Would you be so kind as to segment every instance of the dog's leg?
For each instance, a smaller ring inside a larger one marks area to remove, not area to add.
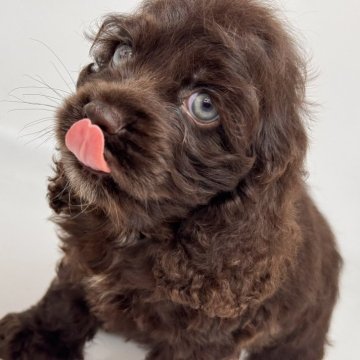
[[[82,352],[85,342],[95,335],[98,325],[97,320],[91,315],[85,299],[83,290],[80,286],[58,277],[53,282],[44,297],[37,305],[22,313],[8,315],[0,321],[0,358],[4,360],[75,360],[83,358]]]

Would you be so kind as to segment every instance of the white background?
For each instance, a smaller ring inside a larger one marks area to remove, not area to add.
[[[287,17],[296,30],[299,39],[311,59],[311,69],[319,75],[309,85],[309,97],[319,105],[313,109],[313,119],[310,125],[311,148],[308,156],[309,182],[313,194],[319,205],[330,221],[337,236],[345,261],[342,283],[341,298],[335,314],[330,337],[333,345],[328,351],[327,360],[359,360],[358,345],[360,338],[360,291],[359,287],[360,267],[360,190],[360,146],[358,140],[360,129],[359,92],[360,76],[360,4],[358,0],[282,0],[278,5],[283,15]],[[21,129],[34,120],[52,116],[51,107],[46,107],[47,111],[37,110],[33,106],[0,102],[0,317],[11,311],[18,311],[28,307],[40,298],[54,274],[54,267],[59,255],[58,245],[53,226],[47,219],[50,214],[46,202],[46,177],[51,174],[50,164],[53,147],[51,132],[36,140],[41,133],[29,134],[43,129],[51,131],[52,119]],[[20,86],[43,86],[26,76],[40,76],[54,87],[68,92],[68,88],[51,63],[55,63],[64,78],[69,79],[66,73],[52,53],[46,47],[30,38],[43,41],[59,55],[75,79],[80,66],[86,64],[89,45],[84,39],[83,32],[95,27],[98,19],[107,12],[120,11],[129,11],[137,5],[137,0],[79,0],[75,1],[37,0],[0,0],[0,99],[11,100],[10,92]],[[132,344],[124,344],[120,339],[101,334],[88,349],[86,358],[92,360],[132,359],[137,360],[143,359],[143,351]],[[41,89],[16,89],[12,94],[26,100],[54,104],[54,100],[22,94],[43,94],[59,97],[54,93]],[[32,109],[28,110],[8,111],[15,109]],[[41,145],[46,138],[50,140]]]

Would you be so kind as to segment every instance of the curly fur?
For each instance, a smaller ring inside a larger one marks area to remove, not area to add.
[[[303,164],[307,146],[304,118],[306,110],[304,97],[306,76],[305,64],[288,32],[271,9],[252,0],[154,0],[145,2],[135,14],[127,16],[114,14],[107,17],[95,39],[92,51],[100,70],[88,65],[80,74],[76,93],[67,99],[57,114],[57,137],[60,155],[55,162],[55,176],[49,180],[49,202],[54,211],[64,254],[56,278],[42,301],[25,313],[8,315],[0,324],[0,355],[5,359],[81,359],[84,343],[93,337],[99,327],[119,333],[149,347],[148,360],[235,360],[245,348],[250,360],[322,360],[331,314],[338,292],[338,276],[341,262],[331,230],[309,196],[305,185]],[[80,164],[65,147],[64,136],[72,124],[83,117],[84,106],[95,99],[115,108],[121,113],[124,131],[116,135],[105,133],[107,159],[112,169],[111,176],[94,172]],[[182,100],[195,90],[204,88],[210,91],[221,118],[220,123],[209,127],[196,125],[181,109]],[[118,42],[131,43],[134,56],[121,66],[114,66],[111,57]]]

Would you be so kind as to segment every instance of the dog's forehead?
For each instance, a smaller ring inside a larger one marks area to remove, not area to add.
[[[203,22],[210,21],[230,24],[234,20],[232,15],[236,15],[233,10],[238,10],[241,12],[250,5],[248,0],[237,1],[231,0],[185,0],[181,1],[177,0],[146,0],[140,8],[138,13],[155,16],[161,23],[165,25],[181,23],[189,21],[198,21]]]
[[[128,34],[135,45],[143,47],[147,45],[167,48],[176,47],[179,49],[192,48],[195,43],[197,47],[202,45],[211,46],[218,46],[224,43],[224,30],[217,23],[213,22],[211,24],[204,22],[202,18],[180,18],[175,21],[166,23],[162,19],[161,14],[155,14],[141,13],[136,16],[125,18],[123,22],[118,23],[119,28],[125,27]]]
[[[99,54],[104,48],[105,59],[111,57],[116,46],[124,41],[133,47],[133,58],[123,67],[124,73],[128,76],[143,74],[149,74],[163,80],[164,89],[167,83],[176,85],[185,81],[197,74],[201,85],[217,86],[223,89],[227,87],[228,79],[232,79],[233,83],[249,77],[249,71],[248,56],[250,52],[263,51],[261,34],[266,34],[265,39],[271,35],[271,28],[268,13],[247,0],[242,1],[224,0],[188,0],[184,1],[166,0],[148,1],[133,14],[123,15],[115,15],[106,20],[96,40],[106,38],[98,43],[112,44],[106,47],[99,46]],[[252,43],[256,46],[246,46]]]
[[[121,17],[115,26],[118,32],[126,33],[127,40],[132,44],[134,51],[134,64],[146,64],[163,72],[169,69],[168,73],[179,77],[192,75],[205,78],[207,74],[215,72],[218,70],[223,72],[223,64],[225,59],[229,60],[235,52],[231,45],[225,41],[227,38],[223,28],[214,22],[205,24],[201,17],[192,18],[179,16],[171,22],[164,23],[161,14],[154,14],[145,12],[141,12],[133,16]]]

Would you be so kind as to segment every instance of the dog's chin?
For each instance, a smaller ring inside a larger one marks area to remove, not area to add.
[[[81,163],[74,158],[72,154],[65,152],[62,156],[62,161],[66,176],[69,182],[69,186],[72,192],[80,198],[80,199],[92,204],[97,205],[101,204],[101,199],[105,199],[109,194],[109,186],[107,183],[112,180],[110,174],[95,170]],[[114,182],[112,186],[117,185]]]
[[[160,189],[159,178],[148,176],[152,171],[148,169],[143,169],[142,173],[140,172],[133,174],[127,169],[123,168],[116,158],[110,151],[106,150],[104,156],[111,172],[107,173],[93,169],[81,163],[70,153],[65,149],[62,154],[62,160],[67,178],[68,178],[71,189],[82,201],[104,209],[107,213],[109,207],[122,209],[125,205],[128,211],[129,207],[134,208],[145,207],[150,201],[158,202],[162,193]]]

